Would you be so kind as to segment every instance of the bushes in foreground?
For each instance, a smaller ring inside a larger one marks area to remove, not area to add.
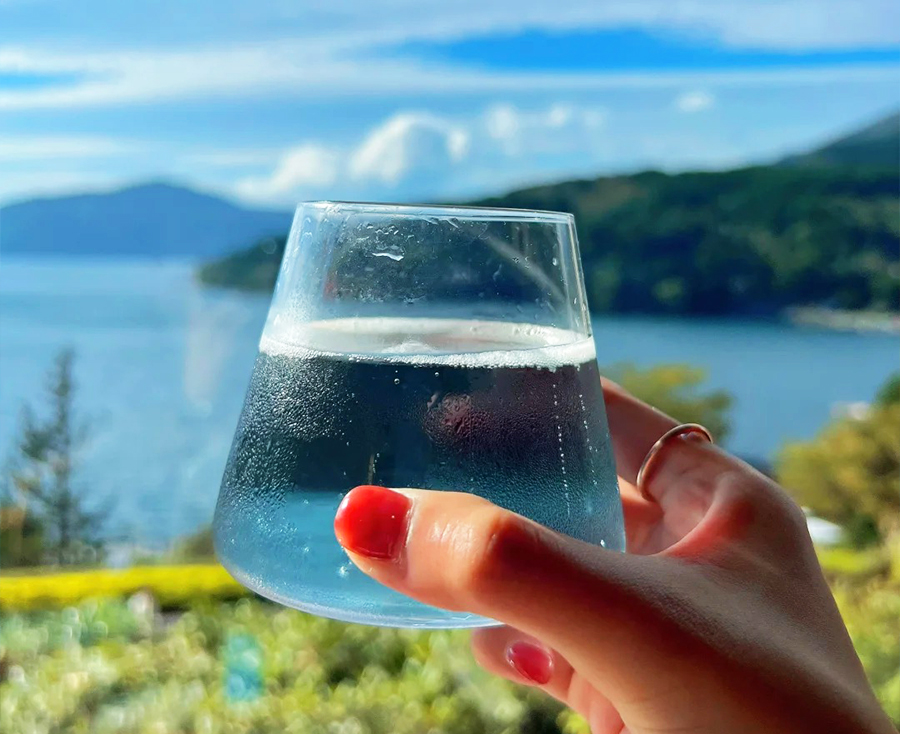
[[[295,612],[256,600],[245,599],[235,603],[217,603],[193,609],[168,626],[153,618],[153,608],[134,602],[90,602],[61,611],[5,616],[0,624],[4,677],[0,690],[0,716],[8,730],[26,734],[61,731],[160,733],[301,732],[305,734],[503,734],[515,732],[580,734],[587,731],[582,721],[548,698],[495,678],[475,667],[464,632],[421,632],[346,625]]]
[[[194,600],[186,613],[160,613],[151,594],[141,591],[127,600],[90,600],[52,611],[6,612],[0,616],[0,718],[6,731],[29,734],[65,731],[152,734],[300,732],[308,734],[587,734],[585,722],[543,695],[499,680],[478,669],[471,658],[465,632],[390,630],[343,624],[299,613],[260,600],[204,601],[203,579],[225,571],[200,566],[179,570],[154,567],[129,571],[140,588],[150,588],[146,574],[174,574],[178,582],[158,582],[157,589],[176,588]],[[850,550],[823,554],[826,571],[855,646],[883,706],[896,724],[900,724],[900,625],[900,577],[887,556],[868,551],[855,563]],[[3,596],[15,577],[3,578]],[[84,590],[94,574],[85,574]]]

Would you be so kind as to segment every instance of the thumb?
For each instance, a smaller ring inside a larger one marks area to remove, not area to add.
[[[642,608],[652,613],[643,597],[649,578],[657,575],[651,558],[623,555],[567,537],[471,494],[364,486],[353,489],[339,507],[335,521],[336,536],[357,567],[383,584],[427,604],[453,610],[469,611],[511,625],[551,645],[580,669],[606,679],[604,672],[615,672],[615,679],[628,678],[629,667],[640,680],[650,660],[643,654],[659,642],[648,632]]]

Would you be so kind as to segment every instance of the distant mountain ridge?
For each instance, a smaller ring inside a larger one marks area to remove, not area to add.
[[[257,210],[242,207],[221,198],[167,183],[152,183],[124,188],[115,192],[37,199],[0,207],[0,255],[45,255],[208,258],[222,255],[267,235],[283,233],[290,227],[291,214],[286,212]]]
[[[894,114],[817,149],[774,164],[728,171],[669,174],[651,171],[630,175],[578,180],[528,188],[474,202],[479,205],[567,211],[576,215],[587,289],[592,311],[614,313],[725,314],[770,315],[800,308],[898,313],[900,306],[900,158],[895,154],[900,144],[900,115]],[[197,271],[200,281],[212,286],[265,291],[274,286],[285,242],[283,234],[206,263]]]
[[[218,197],[168,183],[157,182],[128,187],[114,192],[34,199],[0,207],[0,255],[108,256],[211,259],[239,250],[258,240],[283,235],[290,227],[291,213],[251,209]],[[900,169],[900,112],[887,117],[808,153],[789,157],[779,162],[778,167],[811,168],[845,166],[888,169]],[[241,287],[259,287],[270,279],[272,267],[270,262],[265,272]],[[249,267],[249,262],[239,258],[228,269],[240,262]],[[559,200],[557,208],[564,208],[567,202]],[[554,187],[535,187],[539,190]]]
[[[900,110],[887,116],[851,134],[842,136],[809,152],[797,155],[789,156],[781,161],[780,165],[803,166],[831,166],[836,165],[859,166],[900,166]]]
[[[484,206],[565,211],[575,214],[590,306],[594,312],[772,316],[788,308],[804,306],[897,313],[900,308],[900,184],[896,169],[851,167],[761,166],[730,171],[669,174],[651,171],[632,175],[571,181],[525,189],[471,203]],[[197,272],[201,281],[212,286],[266,291],[274,285],[284,246],[283,235],[207,263]],[[477,255],[459,249],[459,262],[477,261]],[[415,263],[409,255],[403,262],[412,267]]]

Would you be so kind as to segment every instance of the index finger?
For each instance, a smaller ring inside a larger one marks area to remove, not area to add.
[[[344,499],[335,519],[335,535],[357,567],[386,586],[427,604],[453,610],[465,610],[511,625],[545,642],[586,673],[641,678],[659,651],[659,644],[647,644],[646,617],[656,612],[644,602],[644,594],[655,587],[660,565],[657,559],[618,553],[562,535],[469,493],[361,486],[352,490]],[[665,571],[664,585],[680,573],[678,568]],[[603,630],[599,634],[585,635],[590,629]]]

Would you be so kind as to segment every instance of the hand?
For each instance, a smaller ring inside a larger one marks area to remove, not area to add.
[[[706,443],[688,439],[673,440],[659,456],[647,488],[656,501],[645,501],[634,488],[635,476],[651,445],[676,422],[606,382],[603,387],[620,478],[629,554],[616,553],[561,535],[470,494],[360,487],[347,495],[334,522],[338,538],[359,568],[387,586],[431,605],[481,614],[509,625],[474,632],[473,651],[482,667],[512,680],[537,686],[584,715],[595,734],[722,734],[790,732],[893,732],[893,728],[877,704],[817,562],[802,512],[777,485],[740,461]]]

